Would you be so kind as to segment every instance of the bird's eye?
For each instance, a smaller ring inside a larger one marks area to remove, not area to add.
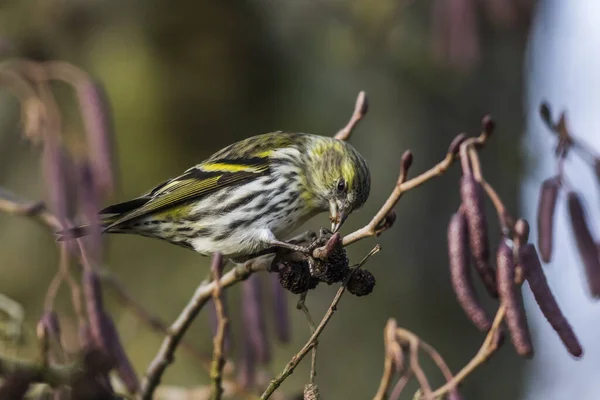
[[[344,193],[346,189],[346,183],[344,179],[345,178],[340,178],[337,183],[337,192],[340,193]]]

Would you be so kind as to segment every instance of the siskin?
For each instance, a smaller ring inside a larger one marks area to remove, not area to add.
[[[370,174],[365,160],[351,145],[338,139],[309,134],[274,132],[251,137],[226,147],[174,179],[168,180],[141,197],[110,206],[100,211],[100,221],[103,233],[125,233],[157,238],[192,249],[204,255],[219,252],[229,258],[246,258],[266,250],[277,247],[298,250],[302,247],[281,240],[313,216],[329,210],[333,232],[337,231],[350,213],[363,205],[368,197],[370,189]],[[85,225],[59,232],[59,241],[86,235],[89,231]]]

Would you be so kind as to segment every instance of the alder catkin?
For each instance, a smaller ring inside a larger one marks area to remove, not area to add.
[[[468,317],[477,328],[481,331],[488,331],[491,326],[491,320],[480,303],[474,288],[470,272],[467,220],[461,208],[452,217],[448,226],[447,236],[448,244],[448,251],[451,282],[459,303]]]
[[[289,343],[291,336],[291,323],[288,309],[287,294],[281,285],[278,276],[275,274],[270,274],[269,278],[270,282],[271,295],[272,299],[272,311],[274,320],[275,332],[279,341],[283,343]]]
[[[257,361],[262,364],[267,364],[271,358],[269,342],[267,336],[265,316],[265,308],[263,302],[261,279],[257,274],[250,276],[247,280],[242,283],[242,310],[245,333],[248,337]]]
[[[542,261],[546,263],[551,262],[553,247],[553,233],[554,217],[556,213],[556,206],[560,185],[560,181],[558,177],[553,177],[544,181],[541,186],[538,207],[537,219],[538,235],[538,244]]]
[[[527,358],[533,357],[533,347],[526,316],[520,286],[515,285],[515,267],[513,259],[513,251],[503,239],[497,249],[497,276],[499,295],[501,302],[506,306],[506,320],[509,330],[514,348],[520,356]]]
[[[490,255],[487,223],[484,206],[484,194],[480,183],[476,181],[471,175],[466,175],[461,178],[460,185],[460,189],[462,204],[467,221],[468,233],[470,247],[475,263],[475,267],[481,278],[489,294],[493,297],[497,297],[497,291],[494,271],[490,266]]]
[[[600,263],[596,246],[590,230],[588,224],[584,207],[580,198],[575,192],[569,192],[567,196],[568,200],[568,205],[570,220],[575,237],[579,253],[584,265],[588,284],[591,295],[596,298],[600,298]]]
[[[110,354],[110,331],[106,324],[106,319],[103,302],[102,290],[100,280],[95,271],[91,270],[85,270],[82,277],[82,286],[84,294],[84,298],[89,322],[89,331],[94,345],[108,354]]]
[[[134,393],[138,391],[140,386],[138,377],[128,356],[122,344],[117,330],[111,317],[104,313],[105,322],[104,323],[111,339],[110,344],[111,355],[114,360],[118,375],[125,386],[130,393]]]
[[[583,352],[581,345],[572,328],[560,309],[549,287],[545,276],[535,247],[531,244],[526,244],[519,250],[519,264],[524,268],[527,281],[538,305],[543,314],[562,341],[569,353],[576,357],[580,357]]]
[[[90,151],[94,181],[97,186],[97,192],[104,196],[112,194],[115,187],[113,170],[114,166],[113,148],[114,128],[112,124],[112,114],[110,105],[104,87],[100,82],[89,80],[80,84],[77,89],[77,95],[83,122],[86,132],[87,140]]]

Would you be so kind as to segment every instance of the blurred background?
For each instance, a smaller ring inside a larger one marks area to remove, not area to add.
[[[64,60],[81,67],[104,84],[113,110],[118,188],[112,200],[126,200],[183,171],[229,143],[259,133],[282,130],[331,135],[344,126],[351,113],[358,91],[366,90],[371,108],[350,141],[368,159],[373,179],[371,196],[365,207],[350,218],[343,229],[346,233],[365,224],[387,197],[396,180],[401,152],[410,148],[414,153],[413,175],[428,168],[443,157],[450,141],[458,132],[478,133],[482,116],[491,112],[499,129],[482,155],[484,172],[514,214],[520,216],[519,191],[524,162],[521,145],[525,127],[525,54],[534,12],[557,6],[554,1],[512,0],[233,0],[225,2],[142,0],[4,0],[0,2],[0,53],[5,59]],[[319,341],[318,378],[321,394],[326,399],[366,399],[375,394],[383,368],[383,327],[390,316],[437,348],[455,372],[475,354],[484,337],[466,319],[452,292],[447,266],[446,225],[459,204],[458,187],[459,169],[453,171],[402,198],[396,209],[398,217],[395,227],[378,239],[365,240],[349,249],[351,260],[357,261],[378,242],[385,249],[366,266],[378,278],[374,292],[364,299],[345,295],[336,314]],[[105,262],[140,303],[171,323],[207,274],[209,260],[190,251],[150,239],[125,236],[108,237]],[[38,354],[34,328],[42,310],[46,289],[57,268],[57,250],[52,235],[31,221],[0,214],[0,291],[24,306],[27,331],[22,343],[9,351],[25,357]],[[0,91],[0,185],[31,199],[46,199],[39,149],[22,136],[18,102],[6,91]],[[492,361],[468,378],[462,389],[466,399],[517,399],[524,393],[525,364],[508,345]],[[142,375],[162,341],[107,292],[105,298],[136,370]],[[291,315],[292,341],[278,344],[271,330],[272,362],[262,368],[268,376],[278,373],[310,335],[303,314],[295,310],[296,297],[288,296],[288,307]],[[190,388],[208,382],[208,373],[182,348],[162,382]],[[76,105],[64,85],[54,87],[61,108],[65,134],[75,134],[83,129]],[[234,354],[239,354],[243,330],[238,286],[227,292],[232,321]],[[205,309],[186,337],[208,354],[212,347],[209,316]],[[62,290],[56,303],[67,340],[75,343],[77,334],[68,291]],[[336,288],[322,285],[308,299],[309,308],[318,319],[330,303]],[[300,393],[308,377],[309,363],[305,361],[281,389],[288,394]],[[269,280],[263,279],[266,322],[272,327]],[[444,382],[432,366],[424,361],[435,385]],[[312,220],[311,229],[326,225],[326,215]]]

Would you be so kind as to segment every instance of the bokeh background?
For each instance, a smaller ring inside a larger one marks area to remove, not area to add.
[[[387,197],[396,180],[401,152],[410,148],[414,154],[413,174],[428,168],[443,157],[451,139],[459,132],[477,133],[482,116],[491,112],[498,124],[498,131],[482,155],[484,172],[517,216],[522,162],[521,143],[524,127],[524,57],[535,2],[524,0],[259,0],[215,2],[140,0],[3,0],[0,4],[0,53],[5,57],[68,61],[82,68],[104,83],[113,109],[118,185],[115,201],[128,199],[175,175],[233,141],[277,129],[332,135],[348,121],[358,91],[367,91],[371,109],[350,141],[369,161],[373,179],[371,196],[365,207],[345,224],[345,233],[366,223]],[[468,321],[455,300],[449,281],[446,247],[446,224],[458,205],[458,168],[404,197],[397,206],[398,219],[394,228],[378,239],[368,239],[350,248],[350,259],[358,260],[377,242],[385,249],[367,265],[377,278],[375,292],[366,298],[343,297],[339,310],[319,340],[318,384],[325,399],[366,399],[375,393],[383,367],[383,327],[390,316],[440,350],[454,371],[460,369],[478,349],[483,337]],[[119,236],[107,238],[106,266],[119,276],[138,301],[170,323],[207,273],[208,259],[186,250],[146,238]],[[42,310],[45,291],[58,266],[54,238],[32,221],[0,214],[0,291],[24,306],[27,331],[22,343],[9,351],[26,357],[38,353],[34,328]],[[5,91],[0,91],[0,185],[32,199],[46,198],[38,149],[22,137],[18,103]],[[522,391],[524,362],[508,346],[468,379],[462,389],[466,399],[515,399]],[[151,332],[107,293],[106,300],[137,371],[143,373],[163,339]],[[273,340],[273,361],[263,369],[270,375],[279,372],[310,334],[303,315],[294,309],[295,297],[287,297],[292,320],[292,342],[283,345]],[[163,382],[188,387],[208,383],[208,374],[181,348]],[[63,86],[56,87],[67,133],[82,130],[76,106]],[[212,347],[208,313],[203,312],[186,337],[208,353]],[[315,316],[321,316],[331,300],[336,288],[323,285],[309,295],[308,305]],[[239,287],[228,292],[236,352],[244,332],[239,313]],[[62,291],[58,301],[62,325],[74,341],[75,326],[67,290]],[[287,393],[299,393],[307,379],[309,363],[304,362],[282,388]],[[266,312],[270,314],[268,282],[264,281]],[[435,383],[443,383],[430,364],[425,363]],[[326,215],[312,221],[312,229],[326,224]]]

